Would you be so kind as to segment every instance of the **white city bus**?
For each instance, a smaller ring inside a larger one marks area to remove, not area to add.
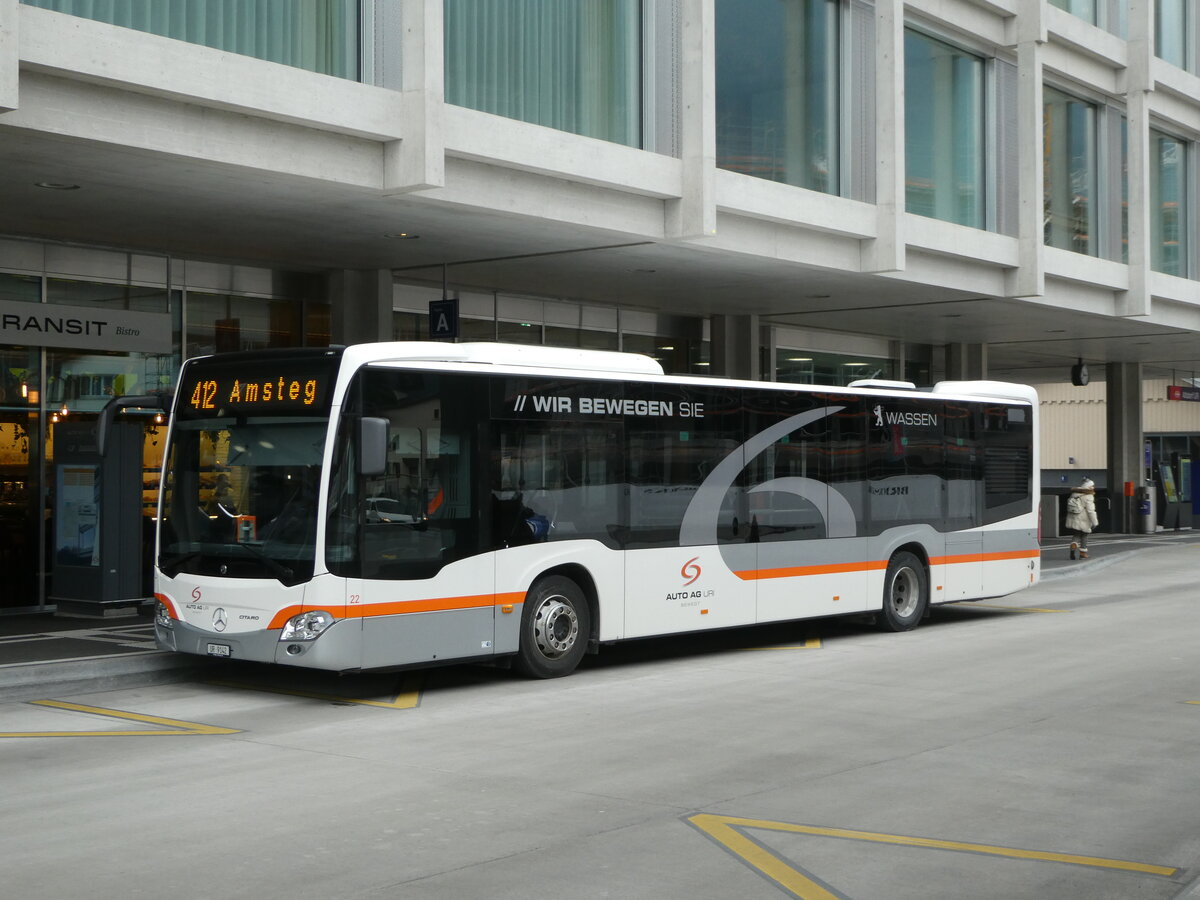
[[[648,357],[618,353],[490,344],[408,343],[228,354],[191,360],[183,368],[172,414],[160,499],[155,580],[157,641],[163,649],[345,672],[508,658],[526,675],[568,675],[586,652],[625,639],[846,614],[872,614],[885,631],[913,629],[933,604],[1000,596],[1037,583],[1040,569],[1037,514],[1037,397],[1030,387],[996,382],[946,382],[924,391],[902,382],[863,382],[842,388],[668,376]]]

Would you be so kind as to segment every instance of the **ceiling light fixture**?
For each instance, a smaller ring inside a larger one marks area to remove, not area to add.
[[[388,233],[383,235],[386,239],[407,240],[414,240],[419,239],[420,236],[416,234],[407,232],[398,232],[394,233]]]
[[[81,186],[78,184],[62,182],[40,181],[35,183],[35,186],[40,188],[54,190],[67,191],[80,189]]]

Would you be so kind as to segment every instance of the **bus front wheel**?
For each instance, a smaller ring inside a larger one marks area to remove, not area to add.
[[[911,630],[918,625],[928,606],[928,580],[924,566],[914,554],[907,552],[899,552],[889,562],[886,574],[882,609],[876,616],[876,623],[883,631],[898,632]]]
[[[552,575],[537,580],[527,594],[523,605],[519,649],[515,664],[519,672],[532,677],[549,678],[568,675],[577,667],[586,650],[591,625],[588,604],[583,592],[575,582],[561,575]]]

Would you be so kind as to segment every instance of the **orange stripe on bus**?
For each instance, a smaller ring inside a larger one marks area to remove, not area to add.
[[[419,599],[407,601],[325,607],[327,611],[337,619],[364,618],[422,612],[462,610],[519,603],[523,602],[525,594],[521,592],[490,594],[456,597]],[[269,629],[282,628],[288,619],[303,612],[321,608],[311,605],[307,607],[296,605],[278,611],[268,625]]]
[[[887,565],[886,561],[859,562],[753,570],[739,571],[734,573],[742,580],[757,580],[774,578],[829,574],[837,574],[878,569],[885,569]]]
[[[830,574],[838,574],[887,569],[887,560],[875,560],[873,561],[777,568],[771,569],[737,571],[735,575],[740,579],[745,581]],[[935,557],[930,559],[931,565],[942,565],[959,563],[999,561],[1014,559],[1039,558],[1040,550],[1008,551]]]
[[[1040,557],[1040,549],[1032,550],[1010,551],[984,553],[977,553],[937,557],[930,558],[930,563],[936,565],[975,562],[982,562],[1036,558]]]

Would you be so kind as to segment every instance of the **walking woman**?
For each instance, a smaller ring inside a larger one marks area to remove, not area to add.
[[[1087,537],[1099,523],[1095,506],[1095,493],[1094,482],[1085,476],[1079,486],[1072,489],[1067,501],[1067,512],[1065,522],[1067,529],[1075,534],[1075,539],[1070,546],[1070,559],[1075,560],[1077,552],[1081,559],[1088,559]]]

